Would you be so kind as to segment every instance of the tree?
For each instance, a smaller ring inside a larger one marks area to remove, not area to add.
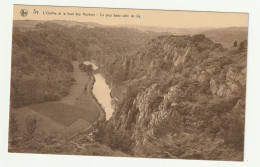
[[[241,43],[240,41],[239,47],[239,51],[241,51],[245,49],[245,45],[243,40]]]
[[[14,146],[17,142],[17,136],[19,132],[18,126],[17,119],[13,110],[11,109],[10,110],[9,126],[9,138],[10,136],[9,141],[11,146]]]
[[[82,53],[78,51],[76,55],[76,59],[77,61],[81,60],[82,56]]]
[[[85,68],[86,71],[89,75],[93,73],[94,69],[93,71],[93,67],[90,63],[89,65],[86,65]]]
[[[237,47],[237,41],[234,41],[233,46],[233,47]]]
[[[114,69],[114,71],[111,76],[111,79],[113,83],[117,87],[118,84],[126,80],[127,79],[127,75],[126,72],[122,67],[116,66]]]
[[[191,40],[194,42],[203,42],[206,38],[207,37],[203,34],[197,34],[193,36],[192,35]]]
[[[38,122],[37,118],[34,116],[30,116],[28,117],[27,117],[25,121],[26,123],[26,129],[29,136],[28,136],[29,138],[33,136],[36,130]]]

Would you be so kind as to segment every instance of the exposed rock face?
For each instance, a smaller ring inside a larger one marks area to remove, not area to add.
[[[141,78],[136,77],[137,83],[129,81],[130,83],[135,84],[134,88],[141,87],[140,84],[153,80],[150,86],[139,89],[132,100],[127,101],[130,97],[126,95],[125,99],[121,103],[122,105],[115,111],[114,115],[108,122],[114,130],[129,134],[132,140],[131,147],[132,153],[137,156],[154,157],[209,159],[227,159],[240,160],[244,155],[229,148],[227,141],[236,142],[232,139],[232,131],[234,120],[234,115],[238,116],[242,129],[238,132],[237,136],[243,136],[244,105],[244,101],[246,73],[246,63],[238,63],[246,61],[246,55],[240,53],[235,55],[231,55],[227,52],[222,50],[222,47],[214,44],[211,40],[202,35],[192,37],[186,36],[165,36],[159,37],[151,41],[147,49],[125,59],[124,64],[128,69],[130,73],[142,76]],[[231,134],[231,137],[227,137],[227,134]],[[171,79],[170,83],[167,79]]]
[[[246,69],[245,68],[238,72],[236,72],[232,71],[232,68],[229,68],[225,75],[226,75],[225,79],[222,83],[217,81],[221,80],[220,79],[220,75],[219,77],[218,75],[216,79],[211,79],[210,82],[210,86],[212,94],[215,95],[222,97],[229,97],[235,94],[239,93],[240,89],[241,91],[240,87],[244,87],[245,88]]]

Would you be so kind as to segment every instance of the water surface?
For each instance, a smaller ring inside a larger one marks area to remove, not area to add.
[[[102,108],[105,110],[106,114],[106,118],[108,121],[112,115],[112,114],[114,111],[111,103],[112,99],[110,95],[111,90],[107,84],[104,77],[99,73],[95,74],[94,73],[95,82],[93,86],[93,90],[92,91],[97,100],[98,100],[99,104],[101,104]],[[94,70],[98,69],[98,66],[90,62],[86,61],[84,63],[85,65],[92,64]]]

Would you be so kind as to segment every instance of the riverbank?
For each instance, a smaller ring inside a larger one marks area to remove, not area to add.
[[[91,127],[99,121],[106,121],[106,114],[105,112],[92,92],[95,81],[94,75],[88,75],[84,72],[78,70],[77,63],[74,61],[75,72],[74,76],[76,81],[70,91],[70,94],[59,101],[53,102],[49,102],[27,106],[16,109],[12,109],[12,112],[16,118],[16,122],[18,129],[14,138],[9,138],[9,142],[16,144],[9,144],[9,152],[25,153],[26,152],[69,154],[88,155],[99,155],[122,156],[129,156],[121,152],[112,150],[107,146],[94,142],[92,134],[93,130]],[[28,119],[36,120],[35,131],[33,134],[29,134],[28,129]]]
[[[112,83],[111,79],[110,74],[107,73],[104,69],[105,68],[100,68],[100,72],[103,77],[104,77],[107,84],[111,90],[110,95],[113,100],[113,104],[116,105],[118,104],[119,99],[123,98],[122,97],[122,93],[125,88],[126,85],[124,83],[120,83],[122,84],[116,86]]]
[[[101,106],[101,105],[96,98],[93,93],[93,88],[95,81],[95,79],[93,75],[92,75],[90,80],[88,84],[87,92],[90,97],[92,98],[94,103],[95,103],[99,110],[99,116],[96,122],[99,121],[105,121],[106,119],[106,114],[104,110]]]

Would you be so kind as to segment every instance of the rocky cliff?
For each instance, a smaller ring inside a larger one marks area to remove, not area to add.
[[[193,36],[177,36],[169,35],[161,36],[150,41],[146,48],[117,62],[123,65],[131,79],[127,80],[127,87],[124,92],[117,108],[113,116],[106,124],[105,129],[111,134],[120,136],[116,140],[113,138],[113,146],[118,149],[122,148],[134,156],[197,159],[243,160],[243,152],[244,122],[246,73],[246,51],[235,52],[231,52],[223,48],[221,44],[215,43],[201,34]],[[111,138],[108,134],[105,142],[111,143]]]

